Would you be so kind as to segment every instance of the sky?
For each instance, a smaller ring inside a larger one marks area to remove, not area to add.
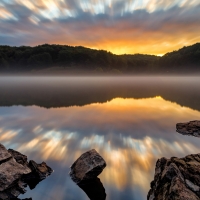
[[[53,44],[58,44],[76,46],[83,46],[96,49],[103,49],[116,54],[132,54],[137,53],[161,55],[171,51],[176,50],[184,46],[191,45],[200,41],[200,0],[0,0],[0,45],[6,45],[17,46],[28,45],[33,46],[46,43]]]

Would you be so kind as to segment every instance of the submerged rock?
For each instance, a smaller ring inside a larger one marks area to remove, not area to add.
[[[98,178],[93,178],[95,179],[91,179],[89,180],[83,181],[79,184],[77,185],[86,193],[90,200],[105,200],[106,198],[106,196],[105,189],[100,179]]]
[[[85,192],[90,199],[91,200],[105,200],[106,198],[105,187],[104,189],[103,185],[100,180],[100,179],[96,177],[101,173],[106,166],[106,163],[104,159],[98,154],[96,150],[92,149],[93,150],[88,151],[80,156],[73,164],[71,167],[70,176],[73,181]]]
[[[25,193],[27,185],[29,185],[30,189],[34,188],[37,184],[51,174],[53,171],[51,168],[46,165],[46,163],[38,164],[33,161],[28,162],[27,156],[24,155],[16,151],[11,149],[7,150],[1,143],[0,146],[0,200],[4,200],[17,199],[18,196]],[[31,187],[33,183],[34,187]]]
[[[170,159],[162,158],[157,161],[156,166],[154,179],[151,183],[151,188],[148,194],[147,200],[186,200],[184,199],[191,200],[200,200],[200,154],[193,154],[187,156],[183,158],[179,158],[173,157]]]
[[[200,121],[199,121],[195,120],[197,121],[192,121],[184,123],[177,123],[176,126],[177,132],[184,135],[188,135],[198,137],[200,137]]]
[[[71,167],[70,176],[73,181],[78,184],[82,182],[83,181],[93,179],[97,177],[103,170],[106,166],[106,163],[104,159],[98,154],[96,150],[92,149],[93,150],[88,151],[80,156],[73,164]]]

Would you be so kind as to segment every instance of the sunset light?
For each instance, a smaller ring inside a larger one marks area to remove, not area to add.
[[[200,200],[200,147],[199,143],[200,131],[200,0],[0,0],[0,200],[9,200],[13,199],[26,200],[144,200]]]
[[[3,0],[0,4],[0,43],[13,46],[32,45],[32,46],[44,43],[55,44],[62,44],[76,46],[84,46],[96,49],[103,49],[118,54],[130,54],[139,53],[161,55],[173,50],[178,49],[185,45],[190,45],[198,42],[200,38],[199,34],[200,30],[199,26],[200,12],[200,8],[199,1],[181,0],[173,1],[169,0],[165,1],[153,1],[147,0],[143,1],[123,0],[96,0],[98,1],[86,0],[81,1],[75,0],[32,0],[28,1],[18,0]]]

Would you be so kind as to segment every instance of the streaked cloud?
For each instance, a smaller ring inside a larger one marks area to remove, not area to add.
[[[35,45],[45,43],[58,44],[81,45],[98,49],[106,49],[117,54],[126,53],[139,53],[162,54],[175,49],[198,42],[200,38],[199,34],[200,30],[200,2],[197,0],[146,0],[142,1],[126,0],[85,0],[81,1],[75,0],[34,0],[27,1],[21,0],[3,0],[0,5],[0,44],[19,45]]]

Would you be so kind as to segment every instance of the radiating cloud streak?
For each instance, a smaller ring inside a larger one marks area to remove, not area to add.
[[[186,45],[192,44],[200,40],[199,31],[200,33],[200,2],[196,0],[191,1],[187,0],[160,0],[147,0],[143,1],[123,0],[85,0],[81,1],[75,0],[37,0],[33,1],[13,0],[1,1],[0,8],[0,44],[17,45],[35,45],[43,43],[50,43],[76,45],[81,45],[98,49],[106,49],[117,54],[128,53],[139,53],[162,54]]]

